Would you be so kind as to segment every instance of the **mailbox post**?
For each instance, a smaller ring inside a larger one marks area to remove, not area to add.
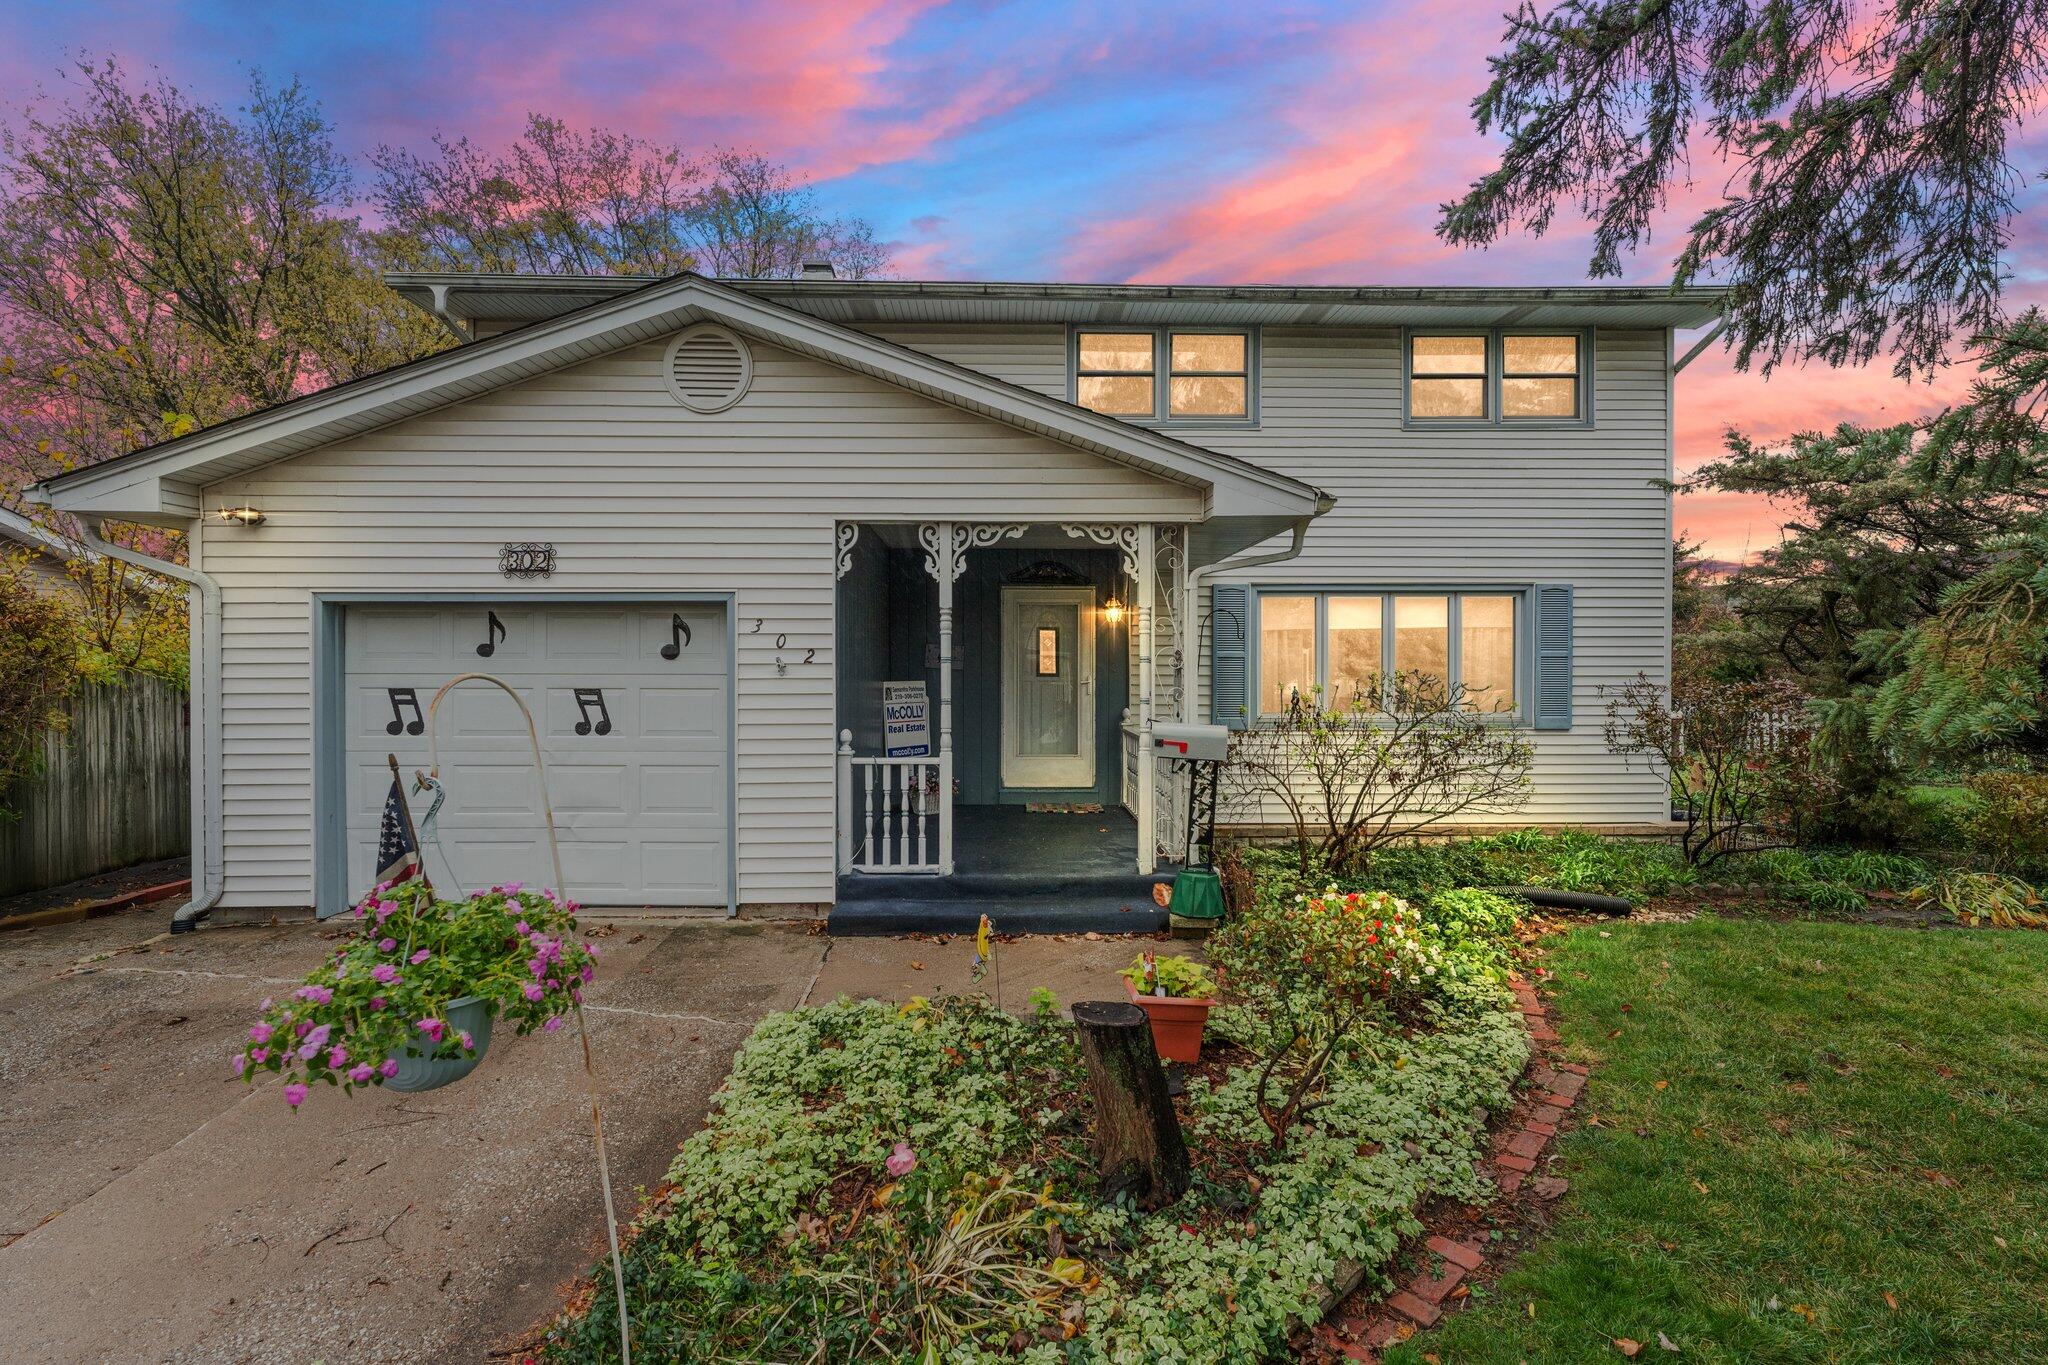
[[[1219,774],[1228,757],[1229,731],[1222,725],[1156,722],[1152,730],[1154,759],[1186,764],[1190,772],[1183,868],[1174,880],[1169,908],[1174,927],[1205,930],[1225,913],[1220,881],[1213,867]],[[1202,852],[1201,862],[1195,862],[1194,851],[1198,844]]]

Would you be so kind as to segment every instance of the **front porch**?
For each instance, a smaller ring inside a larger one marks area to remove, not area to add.
[[[838,869],[834,932],[971,931],[985,912],[1006,931],[1150,932],[1166,920],[1151,894],[1163,861],[1179,857],[1177,775],[1138,757],[1150,753],[1153,720],[1179,716],[1191,678],[1181,623],[1187,618],[1185,527],[1147,524],[958,523],[842,524],[838,539]]]

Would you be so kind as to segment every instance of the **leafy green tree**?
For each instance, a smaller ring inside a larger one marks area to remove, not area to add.
[[[65,602],[41,586],[30,574],[25,553],[0,553],[0,819],[13,819],[20,813],[9,805],[10,792],[20,780],[33,776],[40,764],[42,736],[65,721],[63,702],[77,679],[74,669],[80,643]]]
[[[1953,338],[1991,330],[1998,323],[2003,254],[2023,177],[2009,156],[2012,133],[2048,87],[2048,9],[2037,0],[1564,0],[1541,11],[1526,0],[1511,15],[1491,83],[1472,105],[1479,129],[1506,136],[1500,164],[1444,209],[1438,232],[1450,243],[1487,246],[1518,225],[1541,234],[1560,207],[1584,213],[1595,225],[1591,274],[1620,275],[1623,258],[1643,247],[1674,186],[1690,183],[1690,159],[1709,151],[1731,168],[1720,197],[1691,223],[1676,262],[1677,283],[1714,280],[1730,288],[1728,318],[1738,365],[1810,356],[1835,364],[1867,362],[1889,347],[1902,374],[1941,364]]]

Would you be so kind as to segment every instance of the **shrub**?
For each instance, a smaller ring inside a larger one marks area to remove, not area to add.
[[[1968,779],[1966,786],[1979,802],[1966,823],[1966,837],[1994,870],[2023,875],[2038,875],[2048,867],[2048,775],[2020,772],[1981,773]]]
[[[2048,910],[2031,885],[2006,873],[1945,870],[1910,894],[1915,901],[1930,904],[1971,926],[1987,923],[2000,927],[2048,928]]]
[[[1608,751],[1625,757],[1646,756],[1670,776],[1675,813],[1682,822],[1681,848],[1686,864],[1706,868],[1733,852],[1797,844],[1802,820],[1812,800],[1815,772],[1811,729],[1801,697],[1774,683],[1730,683],[1687,669],[1674,678],[1668,700],[1664,688],[1641,673],[1608,700],[1605,734]]]
[[[1403,895],[1424,897],[1435,891],[1466,886],[1489,887],[1520,885],[1620,896],[1633,899],[1662,894],[1698,879],[1695,871],[1682,862],[1676,849],[1661,842],[1604,838],[1577,830],[1548,834],[1535,830],[1516,830],[1477,838],[1436,841],[1386,848],[1376,856],[1369,881]]]
[[[1476,887],[1463,887],[1433,893],[1424,902],[1423,921],[1453,940],[1475,938],[1503,944],[1511,940],[1516,926],[1525,908],[1524,903],[1511,897]]]
[[[1518,730],[1495,723],[1472,706],[1466,693],[1416,673],[1371,685],[1349,699],[1326,703],[1320,694],[1295,698],[1284,716],[1236,735],[1223,776],[1232,804],[1241,810],[1280,809],[1294,833],[1298,874],[1305,878],[1321,867],[1345,874],[1366,866],[1379,847],[1462,815],[1516,810],[1527,800],[1534,750]]]

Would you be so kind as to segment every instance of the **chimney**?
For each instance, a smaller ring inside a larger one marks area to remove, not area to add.
[[[808,280],[836,279],[836,270],[829,259],[804,260],[800,269],[800,278]]]

